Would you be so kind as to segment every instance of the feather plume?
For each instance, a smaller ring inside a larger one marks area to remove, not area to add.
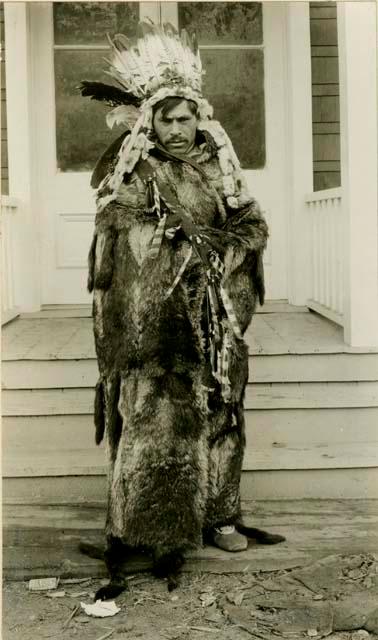
[[[144,62],[146,69],[148,77],[148,83],[154,78],[159,81],[160,77],[158,69],[154,59],[153,45],[151,36],[146,36],[138,40],[137,44],[140,55]]]
[[[127,128],[131,130],[137,121],[140,114],[137,107],[124,104],[118,106],[106,115],[106,120],[107,126],[111,129],[115,125],[124,124]]]
[[[131,40],[122,34],[116,34],[113,40],[107,35],[111,47],[112,53],[108,72],[126,92],[133,93],[140,101],[152,94],[167,83],[167,80],[179,85],[187,85],[196,90],[200,90],[201,84],[201,65],[196,41],[189,37],[186,31],[182,30],[181,39],[173,24],[165,23],[163,27],[147,22],[141,22],[138,27],[137,40]]]
[[[195,59],[191,47],[191,43],[188,34],[184,28],[181,32],[181,40],[183,52],[183,61],[185,77],[188,79],[190,79],[192,75],[193,67],[195,68]]]
[[[82,81],[78,88],[80,90],[82,97],[89,97],[92,99],[109,103],[111,106],[131,104],[131,105],[140,106],[140,99],[136,98],[134,94],[125,91],[114,86],[98,82]]]
[[[128,50],[124,48],[126,38],[123,40],[118,37],[123,34],[117,34],[114,39],[114,42],[108,37],[110,43],[114,54],[112,65],[120,76],[127,80],[131,84],[138,95],[144,95],[143,87],[148,81],[143,64],[143,60],[141,60],[137,50],[136,51],[132,45]]]
[[[176,69],[178,75],[185,77],[184,71],[183,56],[183,52],[182,45],[179,39],[178,34],[175,28],[169,23],[163,26],[165,27],[166,38],[166,42],[171,52],[171,56],[173,60],[173,65]]]

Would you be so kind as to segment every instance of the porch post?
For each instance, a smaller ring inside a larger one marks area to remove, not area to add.
[[[287,9],[288,91],[288,190],[289,200],[288,250],[289,261],[288,265],[289,303],[296,305],[306,305],[309,295],[309,221],[305,207],[305,196],[313,191],[312,162],[312,109],[310,19],[308,2],[289,2],[285,4]]]
[[[20,204],[14,219],[14,242],[11,248],[14,278],[14,303],[21,311],[32,311],[40,308],[40,290],[38,258],[38,221],[33,206],[33,147],[32,142],[34,134],[31,109],[30,90],[31,77],[30,58],[29,8],[26,2],[4,2],[6,61],[8,150],[9,168],[9,196],[16,198]]]
[[[376,7],[374,2],[339,2],[337,6],[340,85],[341,170],[342,197],[345,220],[344,240],[345,258],[344,336],[347,343],[352,346],[378,346],[378,218],[377,195],[377,84],[376,37]]]

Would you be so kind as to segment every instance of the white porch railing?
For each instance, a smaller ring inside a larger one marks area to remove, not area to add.
[[[1,242],[1,324],[4,324],[19,314],[15,305],[14,298],[14,283],[13,260],[13,253],[12,249],[15,217],[19,207],[19,201],[15,198],[7,196],[1,196],[1,220],[0,224]]]
[[[310,277],[310,286],[309,299],[307,303],[309,307],[339,324],[344,325],[343,311],[344,279],[343,264],[344,266],[343,234],[342,188],[338,188],[315,192],[306,198],[306,206],[310,219],[310,252],[311,256]]]

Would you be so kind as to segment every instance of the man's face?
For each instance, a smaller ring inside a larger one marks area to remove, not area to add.
[[[161,108],[156,111],[153,122],[155,131],[160,142],[168,151],[178,155],[185,155],[193,148],[195,140],[197,125],[197,117],[191,112],[187,101],[183,100],[180,104],[175,107],[163,116]]]

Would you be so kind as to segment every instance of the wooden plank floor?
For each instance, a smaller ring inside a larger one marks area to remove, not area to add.
[[[15,360],[39,360],[95,358],[92,330],[92,319],[88,317],[52,317],[47,311],[39,314],[26,314],[5,326],[2,333],[2,357],[4,361]],[[257,313],[245,336],[251,354],[297,354],[366,352],[366,350],[353,349],[344,344],[342,328],[313,312],[292,312]]]
[[[334,554],[352,555],[360,553],[378,553],[378,500],[294,500],[290,501],[243,502],[244,519],[247,524],[283,534],[287,542],[271,547],[249,545],[247,552],[235,554],[229,554],[208,546],[195,553],[190,554],[186,569],[216,572],[269,571],[303,566],[315,560]],[[52,576],[71,577],[98,577],[107,575],[103,563],[80,554],[77,549],[78,542],[85,539],[102,545],[105,514],[105,506],[67,505],[4,505],[3,514],[3,565],[4,577],[10,580]],[[149,562],[145,558],[135,557],[128,568],[132,572],[149,568]]]

